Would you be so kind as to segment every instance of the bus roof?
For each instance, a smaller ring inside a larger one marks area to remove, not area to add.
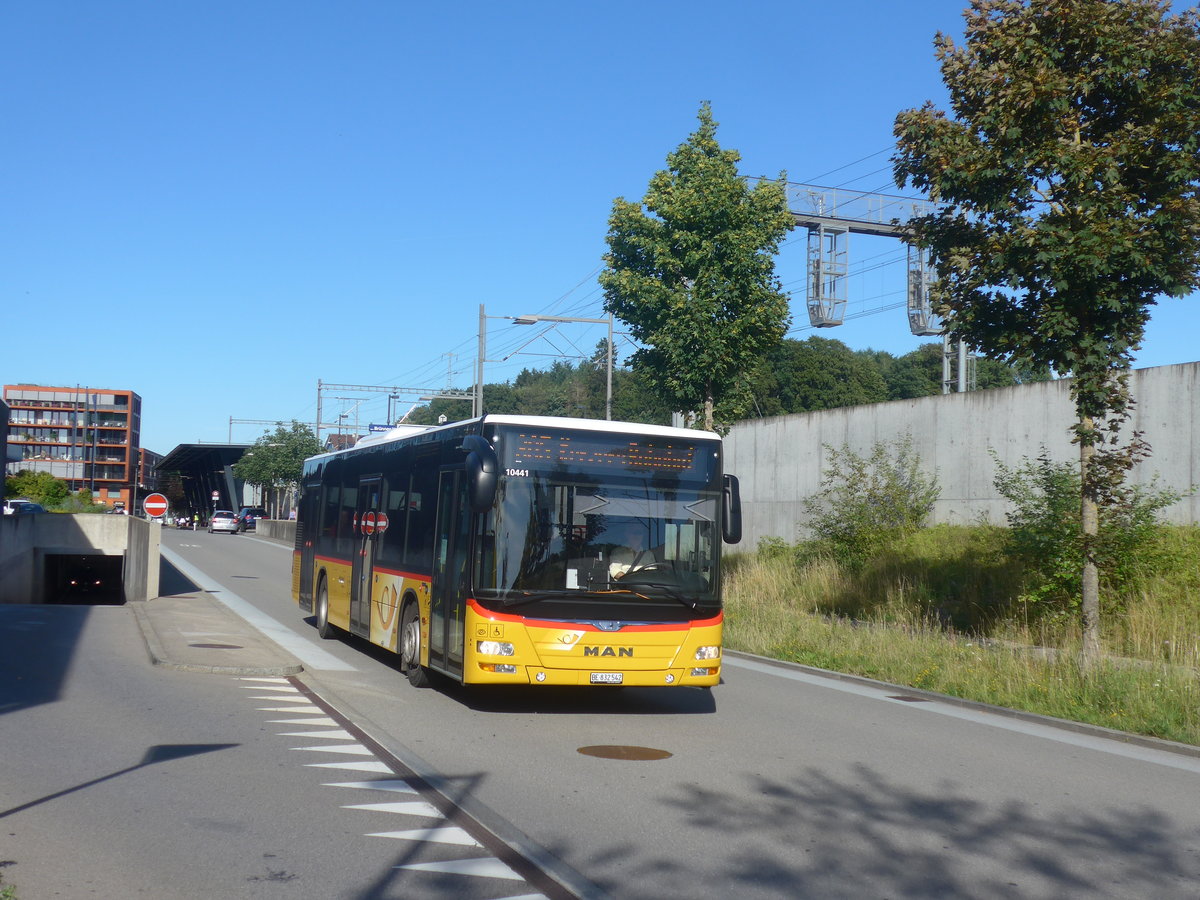
[[[403,424],[386,431],[365,436],[352,447],[336,451],[329,451],[316,455],[310,459],[350,453],[357,449],[397,441],[417,433],[455,428],[474,423],[556,428],[612,433],[623,433],[627,432],[654,437],[673,437],[679,439],[722,440],[715,432],[650,424],[581,418],[495,414],[486,414],[480,418],[461,420],[433,426]]]

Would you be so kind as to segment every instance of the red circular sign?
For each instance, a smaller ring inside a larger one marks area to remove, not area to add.
[[[377,519],[375,512],[368,511],[363,515],[362,522],[362,531],[368,535],[373,534],[376,528]]]
[[[389,519],[387,514],[383,512],[377,513],[376,522],[376,530],[381,534],[387,530],[389,523]]]
[[[168,508],[168,501],[166,497],[160,493],[152,493],[144,498],[143,503],[143,510],[151,517],[158,517],[164,515]]]

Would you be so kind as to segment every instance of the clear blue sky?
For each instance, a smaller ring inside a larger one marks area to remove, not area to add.
[[[603,315],[596,281],[612,200],[641,198],[653,173],[694,128],[701,101],[711,101],[721,145],[741,151],[741,173],[893,193],[888,162],[894,113],[929,100],[946,105],[931,43],[937,29],[960,35],[962,0],[712,3],[705,0],[419,4],[379,0],[174,3],[148,0],[101,3],[12,0],[0,12],[3,140],[0,144],[0,377],[5,381],[133,389],[143,396],[143,445],[164,454],[182,442],[227,440],[231,418],[314,421],[317,382],[422,387],[471,385],[481,304],[498,318],[536,312],[581,317]],[[904,268],[900,244],[851,238],[851,302],[845,326],[820,332],[852,346],[906,353],[923,341],[909,334],[903,308],[871,312],[903,302]],[[566,354],[591,352],[604,329],[571,324],[537,340],[541,330],[488,319],[488,359],[487,381],[503,381]],[[1164,365],[1198,359],[1196,296],[1158,306],[1138,366]],[[805,234],[796,230],[781,253],[777,272],[794,292],[792,337],[810,336],[803,301]],[[328,398],[325,417],[383,421],[385,399],[360,404]],[[252,442],[265,427],[238,424],[233,440]]]

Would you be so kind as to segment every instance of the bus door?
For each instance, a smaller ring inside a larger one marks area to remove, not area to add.
[[[300,553],[299,566],[298,602],[301,609],[309,612],[313,609],[314,542],[320,534],[321,498],[321,486],[319,481],[304,484],[300,497],[300,508],[297,516],[294,549]]]
[[[355,551],[352,563],[352,575],[350,613],[350,632],[369,638],[371,592],[373,576],[373,564],[379,533],[375,523],[381,507],[381,477],[377,475],[360,478],[355,516]]]
[[[469,543],[470,515],[465,474],[462,470],[444,471],[440,474],[434,560],[431,591],[431,614],[429,648],[431,666],[457,674],[462,672]]]

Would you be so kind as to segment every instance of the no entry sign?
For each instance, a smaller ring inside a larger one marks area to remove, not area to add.
[[[143,508],[147,515],[154,518],[164,515],[168,508],[168,500],[162,493],[152,493],[144,498],[143,503]]]

